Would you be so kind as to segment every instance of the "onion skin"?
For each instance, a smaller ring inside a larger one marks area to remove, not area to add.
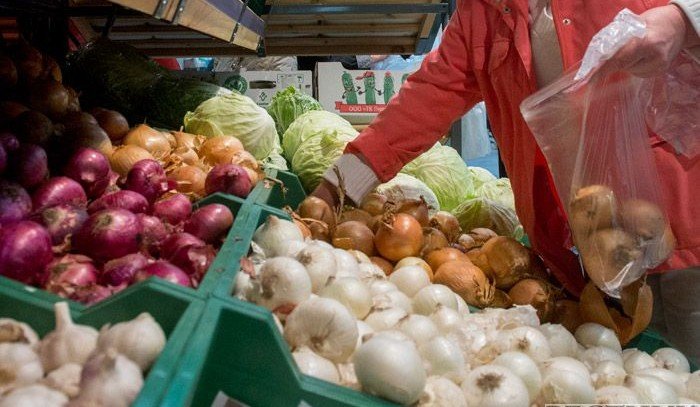
[[[457,242],[462,232],[457,218],[449,212],[445,211],[438,211],[430,220],[430,226],[439,230],[442,232],[450,243]]]
[[[209,138],[202,144],[198,152],[199,156],[206,164],[214,166],[222,164],[231,164],[234,156],[237,153],[244,150],[242,143],[237,138],[232,136],[223,135]]]
[[[313,196],[309,196],[301,202],[297,210],[298,213],[301,218],[308,218],[323,222],[331,229],[335,228],[336,222],[336,215],[326,201]]]
[[[369,194],[364,198],[360,208],[372,216],[384,215],[384,207],[388,199],[385,196],[375,192]]]
[[[519,280],[507,293],[515,305],[532,305],[536,310],[541,323],[551,322],[555,313],[555,297],[551,287],[546,282],[536,279],[528,279]]]
[[[518,281],[528,275],[530,268],[530,254],[527,248],[514,239],[502,236],[491,239],[485,243],[481,250],[485,256],[490,267],[493,271],[497,288],[505,290],[509,289]]]
[[[141,213],[136,215],[142,227],[141,236],[141,248],[143,251],[155,256],[159,253],[161,244],[168,236],[169,230],[159,218]]]
[[[124,145],[115,149],[109,157],[111,168],[122,177],[126,177],[131,168],[138,162],[145,159],[153,159],[154,157],[147,150],[135,145]]]
[[[436,271],[433,283],[445,285],[464,299],[468,304],[478,307],[484,307],[490,305],[495,295],[493,287],[484,273],[470,262],[458,261],[449,261],[440,266]]]
[[[204,275],[213,260],[215,253],[212,247],[206,244],[201,240],[187,233],[181,233],[172,235],[165,240],[161,248],[161,255],[183,271],[197,279]]]
[[[99,273],[89,257],[80,255],[69,254],[54,260],[48,264],[41,284],[48,291],[59,295],[64,294],[64,296],[70,293],[72,288],[85,286],[97,283],[97,277]]]
[[[240,166],[233,164],[221,164],[214,167],[207,176],[205,182],[205,190],[207,194],[212,194],[218,192],[228,193],[243,198],[247,197],[251,190],[252,186],[250,178],[245,170]]]
[[[372,221],[372,216],[368,213],[361,209],[353,208],[342,213],[338,221],[338,224],[341,224],[345,222],[352,221],[357,221],[369,227]]]
[[[123,284],[130,284],[133,280],[136,273],[147,265],[148,265],[150,261],[147,257],[140,253],[134,253],[119,258],[108,261],[104,266],[99,279],[100,284],[111,286],[119,286]]]
[[[607,283],[611,281],[629,264],[634,264],[627,273],[634,274],[640,270],[641,266],[638,261],[642,256],[642,252],[638,248],[635,240],[632,235],[619,229],[604,229],[596,232],[591,235],[589,243],[579,248],[582,260],[587,273],[593,282],[599,287],[605,287]]]
[[[130,254],[138,251],[140,240],[141,226],[136,215],[124,209],[106,209],[90,216],[81,229],[72,236],[72,245],[79,253],[89,253],[96,261],[103,262]]]
[[[188,219],[192,212],[192,205],[189,199],[184,194],[176,193],[162,198],[153,204],[153,215],[163,220],[172,225],[178,225]]]
[[[429,213],[429,209],[427,204],[424,199],[407,199],[400,202],[397,207],[396,210],[397,213],[404,213],[412,216],[420,223],[422,227],[428,227],[430,220]]]
[[[423,234],[424,242],[423,246],[421,250],[421,256],[425,256],[433,251],[441,249],[448,246],[448,240],[443,233],[439,230],[435,228],[429,227],[431,228],[423,228]]]
[[[20,146],[20,142],[14,134],[7,132],[0,132],[0,143],[3,147],[7,153],[15,152]]]
[[[374,264],[383,270],[386,275],[389,276],[394,270],[394,268],[392,264],[387,260],[381,257],[373,256],[369,258],[372,262]]]
[[[44,209],[32,215],[32,220],[40,224],[45,227],[51,237],[52,245],[60,245],[64,243],[65,239],[80,229],[88,217],[87,211],[83,208],[71,205],[62,204],[60,205],[52,206]]]
[[[495,277],[494,272],[489,264],[487,259],[481,248],[476,248],[478,249],[473,249],[467,252],[468,258],[488,276],[492,279],[496,278]]]
[[[137,146],[148,152],[155,157],[160,159],[164,158],[170,153],[172,149],[167,137],[162,133],[145,124],[140,124],[128,132],[124,138],[123,144]]]
[[[378,252],[385,258],[392,261],[398,261],[405,257],[414,257],[418,255],[423,245],[423,237],[421,225],[417,220],[408,214],[398,213],[386,217],[384,222],[379,228],[375,238],[375,245]]]
[[[4,225],[0,229],[0,274],[27,284],[35,284],[40,282],[46,265],[52,260],[51,240],[47,231],[37,223],[29,221],[21,221]]]
[[[612,227],[616,212],[616,200],[613,191],[608,187],[601,185],[591,185],[578,190],[569,205],[569,221],[574,237],[579,245],[581,241],[585,241],[595,231]]]
[[[110,167],[108,159],[100,152],[94,149],[88,148],[81,148],[75,152],[67,164],[64,170],[64,175],[74,180],[80,184],[89,198],[96,198],[103,194],[107,188],[109,184]]]
[[[668,224],[667,220],[660,207],[648,201],[640,199],[626,201],[621,205],[620,212],[621,223],[624,229],[635,236],[642,241],[656,240],[661,238]]]
[[[134,280],[136,283],[147,279],[153,276],[155,276],[175,284],[181,285],[187,287],[191,287],[192,285],[189,278],[186,273],[176,266],[165,261],[158,261],[148,265],[136,273]]]
[[[51,206],[66,204],[84,208],[87,204],[87,197],[80,184],[68,177],[52,177],[36,189],[32,196],[33,206],[34,210],[41,210]]]
[[[494,297],[489,307],[500,308],[510,308],[514,303],[510,296],[505,292],[501,290],[496,289],[494,292]]]
[[[125,183],[125,188],[129,190],[137,192],[146,198],[151,205],[159,197],[168,190],[168,184],[166,175],[162,166],[156,161],[151,159],[137,161],[129,171]]]
[[[192,165],[183,165],[171,171],[168,176],[168,181],[174,181],[176,185],[176,188],[179,192],[187,194],[193,194],[199,197],[203,197],[206,193],[205,186],[205,182],[207,174],[201,169],[199,167]]]
[[[93,114],[99,125],[108,135],[112,141],[117,142],[123,139],[129,131],[129,124],[125,117],[118,112],[113,110],[101,109],[97,111],[93,110]]]
[[[198,209],[193,213],[184,225],[184,231],[197,237],[210,244],[220,243],[233,224],[234,217],[230,209],[224,205],[220,204],[209,204]]]
[[[61,119],[68,112],[70,100],[70,95],[67,89],[59,82],[52,80],[45,80],[33,84],[29,93],[29,106],[34,109],[48,116],[54,120]]]
[[[370,229],[363,223],[359,221],[347,221],[339,224],[336,228],[333,235],[332,243],[335,247],[347,250],[358,250],[369,256],[375,255],[374,235]]]
[[[55,131],[53,123],[48,117],[37,111],[29,110],[15,117],[13,129],[21,143],[36,144],[42,146],[47,146]]]
[[[17,151],[12,156],[12,170],[17,180],[24,188],[31,189],[37,186],[45,180],[48,176],[48,161],[46,153],[44,149],[37,145],[29,144],[22,144]]]
[[[490,229],[486,228],[477,228],[472,230],[468,233],[474,240],[477,246],[480,247],[492,238],[497,237],[497,233]]]
[[[91,203],[88,207],[88,212],[92,214],[107,209],[124,209],[136,214],[137,213],[147,213],[149,208],[148,200],[140,194],[136,192],[127,190],[120,190],[102,196]]]
[[[431,268],[431,269],[436,271],[441,265],[450,261],[454,261],[456,260],[464,262],[471,262],[468,256],[456,249],[452,248],[443,248],[429,253],[425,258],[426,261]]]
[[[0,179],[0,225],[24,219],[28,216],[32,209],[32,202],[30,197],[24,188],[18,184]]]
[[[102,128],[97,125],[89,124],[83,124],[78,127],[70,131],[69,134],[72,147],[75,150],[82,147],[95,149],[107,156],[111,155],[113,152],[113,146],[107,134]]]
[[[312,238],[312,233],[309,227],[302,221],[298,219],[293,219],[293,221],[297,227],[298,227],[301,232],[304,239],[308,238]]]

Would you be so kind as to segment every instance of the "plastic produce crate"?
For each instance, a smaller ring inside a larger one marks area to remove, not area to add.
[[[213,299],[208,302],[203,317],[196,328],[177,369],[178,373],[173,379],[162,402],[163,406],[209,406],[220,391],[240,402],[253,406],[298,406],[303,401],[312,406],[388,406],[392,404],[369,395],[304,375],[299,372],[284,340],[277,328],[270,312],[263,308],[243,301]]]
[[[257,184],[249,195],[248,200],[258,204],[268,205],[277,208],[282,208],[286,206],[290,206],[294,209],[306,198],[306,194],[301,183],[296,175],[292,173],[275,169],[265,169],[266,178]]]
[[[111,297],[87,309],[76,304],[71,304],[72,315],[76,323],[90,325],[99,330],[104,324],[112,324],[132,319],[144,312],[150,313],[163,329],[168,339],[164,349],[145,377],[144,386],[133,406],[153,406],[159,403],[169,382],[175,371],[179,359],[192,333],[192,328],[199,321],[205,306],[204,301],[194,296],[192,292],[183,287],[175,286],[159,279],[151,278],[132,287],[118,296]],[[0,285],[0,317],[12,318],[28,323],[42,337],[54,328],[54,303],[63,299],[12,281],[3,281]]]
[[[627,344],[624,348],[636,348],[650,354],[660,348],[667,347],[674,347],[668,342],[658,333],[650,329],[647,329]],[[700,368],[691,361],[690,364],[692,372]]]
[[[245,201],[237,197],[225,194],[217,193],[201,200],[194,205],[195,209],[202,206],[213,203],[218,203],[226,206],[231,210],[234,215],[234,223],[225,241],[218,252],[212,264],[197,288],[179,287],[193,295],[205,298],[209,296],[217,285],[219,278],[223,275],[225,270],[232,264],[237,264],[239,259],[235,258],[238,252],[235,247],[237,242],[231,237],[234,229],[244,211],[243,208]],[[22,287],[27,292],[33,292],[35,295],[47,300],[57,301],[62,300],[68,301],[73,309],[84,309],[86,306],[70,300],[63,299],[56,295],[42,290],[38,288],[29,287],[0,275],[0,286],[17,286]],[[135,289],[131,286],[113,296],[119,298],[130,295],[130,292]],[[176,284],[164,281],[161,283],[175,288]]]

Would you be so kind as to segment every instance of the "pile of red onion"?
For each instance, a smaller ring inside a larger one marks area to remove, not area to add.
[[[3,133],[0,139],[0,275],[43,288],[64,297],[89,304],[99,301],[131,285],[154,276],[183,286],[196,287],[207,271],[233,222],[233,214],[225,205],[212,204],[194,209],[188,197],[170,189],[165,172],[157,161],[148,159],[137,162],[122,182],[116,184],[107,158],[97,150],[82,147],[69,159],[61,175],[49,176],[45,149],[37,145],[19,143],[12,133]]]

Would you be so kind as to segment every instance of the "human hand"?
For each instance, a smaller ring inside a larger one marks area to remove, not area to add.
[[[330,207],[334,209],[338,207],[339,203],[339,198],[337,192],[337,187],[331,183],[324,179],[321,182],[312,193],[311,195],[321,199],[325,201]]]
[[[646,34],[644,38],[634,38],[602,65],[598,71],[598,75],[605,75],[619,71],[626,71],[640,77],[653,77],[666,71],[676,57],[684,47],[692,47],[700,44],[700,40],[694,28],[687,19],[682,9],[675,5],[671,4],[650,9],[639,16],[646,25]]]

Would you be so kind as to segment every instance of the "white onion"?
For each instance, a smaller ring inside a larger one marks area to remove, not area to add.
[[[541,365],[542,376],[545,377],[549,375],[556,375],[562,372],[570,372],[580,376],[582,380],[592,384],[592,379],[588,368],[580,361],[576,359],[568,357],[556,357],[544,361]]]
[[[678,396],[672,387],[656,377],[631,375],[627,377],[624,385],[634,391],[638,396],[641,403],[652,404],[675,404],[678,400]]]
[[[289,243],[284,252],[279,255],[283,256],[296,258],[299,252],[309,245],[303,241],[292,240]],[[319,247],[321,246],[316,246]]]
[[[455,294],[455,298],[457,305],[457,311],[462,315],[467,315],[471,312],[468,305],[462,297],[457,294]]]
[[[374,335],[374,330],[368,324],[363,321],[358,320],[356,323],[358,331],[358,338],[357,342],[356,349],[364,342],[366,338],[368,339],[373,333]]]
[[[461,325],[463,321],[458,311],[448,307],[440,305],[437,308],[435,312],[430,315],[431,320],[435,323],[439,331],[443,334],[449,333]]]
[[[618,352],[621,352],[621,345],[614,331],[599,324],[593,323],[584,323],[577,328],[574,335],[578,342],[586,347],[603,346],[608,347]]]
[[[468,329],[464,325],[453,330],[445,336],[459,346],[466,361],[471,361],[487,343],[487,339],[486,335],[483,331],[474,329]]]
[[[372,264],[372,263],[368,256],[364,253],[358,250],[347,250],[347,252],[353,256],[358,263],[359,265],[366,264]]]
[[[514,305],[513,307],[506,309],[488,309],[484,311],[487,313],[491,312],[498,315],[498,329],[509,329],[526,326],[529,327],[539,327],[540,325],[539,317],[537,315],[537,311],[533,306],[529,305]]]
[[[302,234],[298,227],[292,222],[271,215],[255,232],[253,236],[253,242],[257,244],[263,251],[267,258],[284,255],[287,251],[290,242],[295,241],[303,241],[304,239]]]
[[[694,400],[700,403],[700,369],[690,374],[686,382],[686,397]]]
[[[660,348],[653,352],[652,357],[657,360],[659,366],[665,369],[678,373],[690,373],[690,368],[688,360],[681,352],[673,348],[666,347],[664,348]]]
[[[476,368],[469,373],[466,379],[461,386],[467,400],[467,405],[471,407],[490,406],[529,407],[530,403],[528,390],[522,380],[508,369],[504,367],[495,365],[485,365]]]
[[[413,297],[419,290],[426,286],[430,285],[430,279],[422,267],[418,266],[405,266],[393,272],[389,277],[389,281],[395,284],[399,290],[409,297]]]
[[[359,348],[353,358],[356,376],[364,391],[370,394],[384,398],[394,402],[406,405],[416,402],[422,393],[426,382],[426,376],[419,353],[412,343],[403,341],[396,341],[383,337],[373,337]]]
[[[337,265],[333,251],[314,245],[309,245],[297,254],[296,258],[305,268],[310,278],[312,285],[312,292],[317,293],[326,286],[328,280],[336,274]]]
[[[382,269],[375,265],[371,263],[360,263],[358,267],[358,278],[364,282],[369,283],[375,280],[385,280],[386,277]]]
[[[305,374],[311,376],[334,383],[339,384],[340,382],[340,377],[336,366],[330,361],[318,355],[307,347],[303,347],[293,352],[292,355],[300,371]]]
[[[374,280],[369,285],[370,291],[373,297],[382,294],[393,291],[399,291],[395,284],[387,280]]]
[[[339,363],[346,361],[354,351],[358,336],[358,331],[355,319],[343,305],[333,299],[323,298],[313,298],[298,305],[287,318],[284,333],[285,340],[293,348],[307,346],[317,354],[334,362]]]
[[[623,359],[624,363],[623,365],[625,369],[629,374],[633,374],[638,371],[651,368],[658,367],[657,361],[650,355],[644,351],[636,350],[635,352],[631,352],[627,357]]]
[[[454,382],[439,376],[431,376],[427,378],[424,390],[418,402],[418,407],[467,407],[465,396],[461,389]]]
[[[630,389],[619,385],[609,385],[596,390],[596,394],[595,403],[607,405],[610,404],[636,404],[640,403],[639,399],[636,393]]]
[[[362,343],[369,341],[367,340],[377,337],[381,337],[395,341],[402,341],[411,343],[415,345],[415,341],[407,335],[401,331],[396,329],[388,329],[390,330],[379,331],[367,336]]]
[[[373,307],[380,308],[395,307],[403,309],[407,313],[413,313],[413,308],[411,299],[402,292],[397,290],[394,291],[390,291],[382,294],[377,295],[372,298],[372,303]]]
[[[401,319],[402,319],[408,315],[403,309],[395,307],[388,308],[381,308],[372,310],[369,315],[365,318],[364,322],[371,326],[376,331],[381,331],[391,329],[397,325]]]
[[[608,360],[598,363],[592,372],[591,375],[595,388],[597,389],[609,386],[619,386],[623,385],[627,374],[623,367],[618,364]]]
[[[522,326],[512,329],[499,331],[496,338],[486,351],[487,359],[493,359],[499,355],[506,352],[515,351],[523,352],[537,362],[541,362],[550,358],[551,353],[547,339],[539,330],[528,326]]]
[[[259,285],[256,280],[253,280],[250,275],[244,272],[240,271],[236,274],[233,296],[241,300],[249,301],[253,301],[252,293],[259,289]]]
[[[372,298],[369,288],[359,280],[351,278],[340,278],[334,280],[319,292],[319,296],[327,298],[331,298],[341,303],[358,319],[364,319],[370,311],[372,304]]]
[[[655,367],[657,368],[650,368],[637,371],[634,375],[641,376],[645,376],[654,377],[664,382],[672,387],[678,396],[686,396],[686,385],[682,378],[678,374],[666,369]]]
[[[521,352],[507,352],[498,356],[493,362],[493,364],[502,366],[507,368],[522,380],[528,391],[531,403],[537,396],[540,392],[542,381],[541,374],[535,362],[528,356]]]
[[[623,367],[623,362],[621,354],[607,347],[597,346],[589,348],[580,355],[579,358],[592,372],[599,363],[605,361],[610,361]]]
[[[461,352],[458,346],[447,338],[440,336],[436,336],[419,346],[419,351],[424,362],[425,371],[429,375],[439,375],[454,381],[456,383],[461,383],[466,374],[465,361]]]
[[[322,247],[328,249],[334,250],[336,248],[329,243],[321,240],[312,240],[307,243],[310,245],[314,245]]]
[[[430,318],[422,315],[415,314],[411,314],[401,320],[397,326],[399,330],[411,338],[419,347],[426,342],[438,335],[438,331],[437,327]]]
[[[545,403],[554,404],[569,404],[573,403],[580,404],[590,404],[594,402],[596,394],[590,380],[571,370],[560,370],[548,373],[543,375],[542,396]]]
[[[251,293],[252,299],[258,304],[272,311],[282,307],[293,307],[309,298],[311,291],[311,281],[303,265],[294,259],[286,257],[275,257],[267,260],[261,267],[259,279],[259,292],[255,292]]]
[[[553,324],[547,323],[542,325],[538,328],[546,337],[550,346],[552,357],[563,356],[573,357],[577,355],[578,349],[578,345],[573,335],[563,326],[559,324]]]
[[[437,307],[441,305],[456,310],[457,308],[457,302],[454,293],[446,286],[438,284],[431,284],[419,290],[413,298],[413,309],[416,314],[429,315],[436,311]]]
[[[358,277],[359,271],[359,266],[357,261],[354,256],[349,253],[345,250],[339,249],[333,249],[333,253],[336,259],[336,277]]]

